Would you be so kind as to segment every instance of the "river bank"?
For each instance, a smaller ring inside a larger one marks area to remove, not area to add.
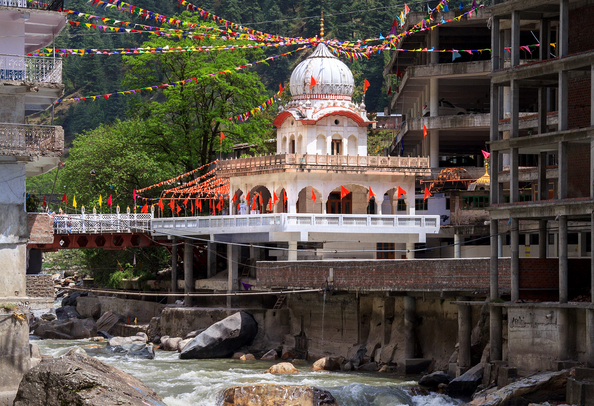
[[[295,366],[302,372],[294,375],[280,375],[262,374],[267,369],[277,361],[244,361],[229,359],[197,360],[180,360],[177,352],[169,352],[157,350],[153,360],[139,359],[128,359],[116,356],[97,356],[97,358],[140,379],[159,394],[168,406],[217,406],[219,394],[228,386],[261,383],[273,383],[291,385],[310,385],[329,390],[341,406],[394,406],[398,405],[419,406],[455,406],[463,402],[440,394],[414,394],[408,389],[416,385],[416,381],[391,374],[348,372],[311,372],[309,364]],[[92,344],[103,345],[102,343],[92,343],[87,340],[35,340],[42,355],[61,356],[74,347]]]

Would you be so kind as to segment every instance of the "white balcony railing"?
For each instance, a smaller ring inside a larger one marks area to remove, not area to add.
[[[263,156],[225,160],[217,162],[217,170],[237,170],[266,167],[276,165],[311,165],[334,166],[367,167],[404,168],[429,168],[429,159],[426,157],[409,157],[342,155],[279,154]]]
[[[62,83],[62,59],[60,58],[37,56],[28,56],[0,54],[0,81],[19,81],[49,83]]]
[[[37,156],[41,155],[48,156],[61,156],[64,146],[64,135],[62,127],[56,126],[47,126],[6,123],[0,123],[0,155],[16,155]]]
[[[27,0],[0,0],[0,6],[9,7],[27,8]]]
[[[433,234],[439,232],[440,224],[440,215],[378,215],[356,214],[295,214],[281,213],[275,214],[220,216],[167,218],[155,218],[152,222],[153,233],[182,235],[189,234],[223,234],[246,233],[281,232],[359,233],[364,234],[370,233],[399,234]]]
[[[92,234],[115,233],[134,233],[132,232],[146,233],[150,230],[152,217],[151,213],[126,213],[122,214],[70,214],[54,215],[54,234]]]

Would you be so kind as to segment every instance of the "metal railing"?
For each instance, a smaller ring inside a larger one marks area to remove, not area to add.
[[[233,159],[217,161],[217,170],[230,170],[247,169],[277,165],[315,165],[338,166],[367,167],[406,168],[429,168],[429,158],[425,157],[407,157],[343,155],[278,154],[276,155],[270,155],[246,158]]]
[[[60,214],[54,215],[54,234],[92,234],[115,233],[126,233],[141,232],[145,233],[149,231],[151,226],[151,222],[153,217],[151,213],[126,213],[122,214]]]
[[[32,56],[14,55],[0,54],[0,81],[18,81],[48,83],[62,83],[62,59],[58,58],[41,56]]]
[[[0,6],[9,7],[27,8],[27,0],[0,0]]]
[[[21,124],[4,123],[0,123],[0,155],[28,155],[32,156],[47,155],[53,155],[58,156],[62,154],[64,146],[64,135],[62,127],[56,126],[45,126]]]

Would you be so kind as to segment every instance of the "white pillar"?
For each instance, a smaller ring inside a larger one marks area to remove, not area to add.
[[[415,257],[415,253],[414,251],[415,247],[415,243],[406,243],[406,248],[407,252],[406,255],[407,259],[414,259]]]
[[[297,241],[289,241],[288,246],[289,249],[288,254],[288,260],[291,261],[297,261]]]
[[[430,93],[429,97],[430,101],[429,103],[430,113],[431,117],[439,117],[439,79],[431,76],[429,89]],[[431,130],[429,135],[430,163],[431,168],[439,168],[439,130]]]
[[[327,200],[322,200],[322,214],[327,214]]]
[[[462,237],[460,234],[456,233],[455,235],[454,233],[454,258],[461,258],[461,251]]]
[[[430,38],[431,42],[431,47],[438,51],[439,47],[439,28],[437,27],[431,30]],[[431,64],[435,64],[439,63],[439,52],[432,52],[431,55]]]
[[[238,290],[238,273],[239,251],[239,246],[232,244],[227,244],[227,257],[228,279],[228,293]],[[227,296],[227,307],[233,307],[233,301],[231,296]]]

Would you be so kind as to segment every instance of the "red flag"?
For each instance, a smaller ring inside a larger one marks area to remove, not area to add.
[[[222,204],[220,200],[216,207],[219,212],[222,210]]]
[[[280,83],[279,88],[279,93],[282,93],[285,89],[282,84],[283,83]]]
[[[364,92],[365,94],[367,90],[370,86],[370,83],[369,82],[365,77],[364,82]]]
[[[194,206],[195,205],[191,204],[190,203],[191,213],[194,214]]]
[[[345,187],[341,185],[341,200],[351,192],[345,188]]]
[[[426,186],[425,185],[424,200],[425,200],[432,195],[430,193]]]
[[[387,95],[391,95],[392,93],[392,89],[390,84]]]
[[[404,13],[405,15],[409,13],[410,11],[410,9],[406,4],[405,2],[404,7]]]
[[[481,151],[485,159],[489,159],[490,157],[490,153],[486,151],[482,150]]]
[[[235,191],[234,195],[232,199],[232,200],[234,204],[236,203],[238,198],[237,195],[237,191]]]
[[[197,198],[196,208],[197,207],[201,212],[202,210],[202,205],[201,200]]]
[[[67,196],[65,192],[62,199],[62,203],[63,201],[66,206],[67,206]]]
[[[273,202],[274,204],[279,201],[279,199],[276,194],[274,190],[273,193]]]
[[[44,194],[42,206],[45,210],[46,206],[47,206],[46,201],[45,195]]]
[[[170,207],[172,212],[172,214],[175,208],[175,199],[172,197],[170,200]]]
[[[423,126],[423,137],[424,139],[427,135],[427,128],[425,124]]]
[[[184,205],[187,210],[188,198],[188,197],[186,196],[183,202]]]
[[[164,205],[162,199],[163,198],[161,198],[158,203],[159,208],[160,206],[161,211],[165,210],[164,209]]]
[[[406,195],[406,191],[399,186],[398,185],[397,194],[397,201],[401,196]]]
[[[376,196],[376,195],[372,190],[370,186],[369,185],[368,200],[369,201],[370,201],[372,197]]]
[[[284,189],[283,190],[283,200],[285,204],[288,200],[288,198]]]
[[[108,199],[108,204],[110,207],[111,208],[113,204],[112,197],[111,193]]]
[[[237,211],[239,214],[240,208],[240,204],[237,204]]]
[[[225,136],[223,132],[221,130],[220,135],[220,141],[221,145],[222,143],[225,138]]]
[[[310,91],[317,83],[316,79],[312,76],[311,75],[310,84]]]
[[[314,205],[315,203],[317,198],[316,197],[314,190],[312,188],[312,193],[311,200],[312,198]]]
[[[148,213],[148,205],[145,203],[146,204],[142,207],[141,212],[142,213]]]
[[[252,203],[252,210],[257,210],[256,201],[256,199],[254,199]]]
[[[403,74],[401,70],[400,69],[399,67],[397,70],[396,76],[399,78],[402,78]]]
[[[263,201],[262,196],[263,195],[259,194],[259,202],[261,207],[263,207]]]
[[[246,198],[246,201],[249,207],[250,201],[250,196],[249,191]]]

